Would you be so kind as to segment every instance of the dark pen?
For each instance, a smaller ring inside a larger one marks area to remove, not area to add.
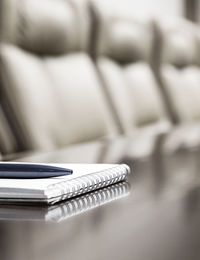
[[[69,175],[73,173],[73,170],[67,168],[54,166],[50,165],[37,164],[25,163],[7,163],[1,162],[0,165],[0,178],[24,178],[26,179],[43,178],[57,177],[60,176]]]

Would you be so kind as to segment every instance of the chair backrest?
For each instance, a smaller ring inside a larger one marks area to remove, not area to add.
[[[0,154],[1,152],[0,157],[1,159],[1,154],[5,154],[14,152],[17,149],[15,141],[10,128],[7,118],[6,118],[3,109],[2,111],[1,98],[1,91],[0,93]],[[2,39],[3,15],[3,1],[0,1],[0,43]]]
[[[197,42],[198,29],[188,21],[180,19],[164,19],[159,18],[155,22],[156,29],[158,37],[160,40],[159,56],[156,71],[157,77],[167,104],[172,119],[174,123],[178,123],[200,121],[200,70],[199,66],[198,41]]]
[[[1,159],[1,154],[7,154],[15,152],[17,149],[17,144],[10,128],[8,122],[2,109],[0,105],[0,157]]]
[[[117,129],[113,123],[106,101],[103,95],[94,64],[87,53],[89,34],[90,29],[86,3],[85,1],[55,0],[45,0],[41,1],[29,0],[17,1],[19,0],[3,0],[3,9],[2,40],[0,48],[0,60],[1,96],[3,109],[9,119],[9,123],[12,127],[16,139],[21,149],[51,149],[69,144],[91,140],[111,135],[117,133]]]
[[[96,35],[93,33],[95,47],[91,52],[96,61],[101,78],[104,83],[105,91],[113,107],[113,112],[118,123],[121,127],[123,132],[130,133],[135,129],[148,127],[157,132],[166,131],[170,126],[161,98],[160,91],[150,66],[152,58],[153,38],[153,28],[150,18],[142,18],[130,16],[120,10],[116,11],[113,5],[106,4],[102,5],[100,1],[93,1],[91,7],[96,25]]]

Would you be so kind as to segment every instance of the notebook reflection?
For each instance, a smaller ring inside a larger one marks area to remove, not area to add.
[[[121,182],[102,189],[97,190],[95,191],[58,204],[48,207],[34,206],[4,205],[0,205],[0,220],[13,220],[36,221],[41,220],[48,221],[59,222],[67,219],[71,217],[85,212],[94,208],[99,207],[103,205],[126,196],[130,193],[130,186],[128,182]]]

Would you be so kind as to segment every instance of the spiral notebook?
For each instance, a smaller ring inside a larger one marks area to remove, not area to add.
[[[92,191],[96,190],[121,181],[125,180],[130,172],[129,166],[125,164],[50,164],[56,166],[69,168],[73,170],[73,174],[64,176],[50,178],[36,179],[0,179],[0,204],[7,203],[29,203],[55,204],[57,202],[67,199]]]
[[[12,220],[12,221],[16,220],[37,221],[47,221],[59,222],[67,219],[74,216],[81,214],[98,207],[103,206],[103,205],[122,198],[128,196],[130,189],[130,185],[125,181],[123,181],[95,191],[73,198],[58,204],[46,207],[37,206],[37,205],[28,206],[20,205],[22,206],[16,205],[0,205],[0,220]]]

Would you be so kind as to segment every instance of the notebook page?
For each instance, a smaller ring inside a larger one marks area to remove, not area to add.
[[[51,165],[61,167],[68,168],[73,170],[73,174],[65,176],[55,177],[51,178],[31,179],[0,179],[0,196],[6,195],[6,196],[10,197],[17,196],[17,197],[23,194],[28,194],[30,193],[37,197],[37,193],[39,198],[41,194],[43,194],[45,189],[50,185],[65,181],[71,180],[89,174],[106,170],[107,169],[117,166],[116,164],[48,164],[49,165]],[[43,164],[43,165],[47,165],[47,164]]]

